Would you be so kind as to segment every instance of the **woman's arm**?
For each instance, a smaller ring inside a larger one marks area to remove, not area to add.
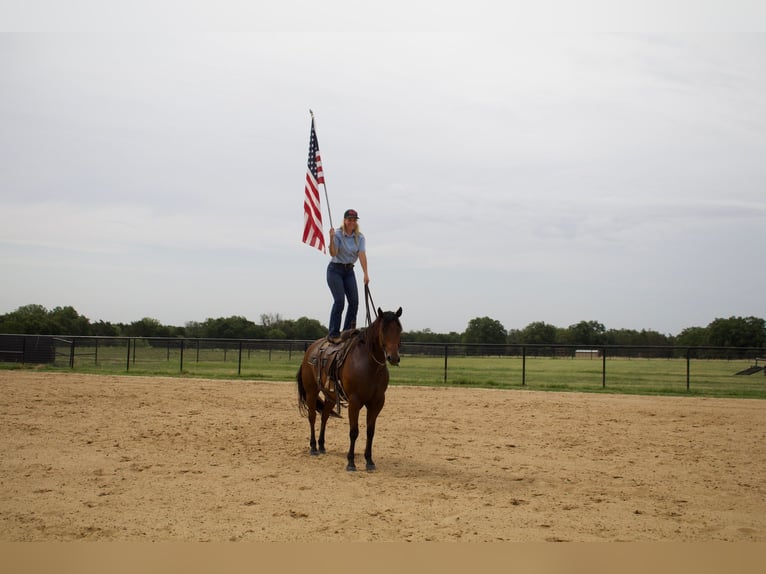
[[[334,242],[335,234],[335,230],[332,228],[330,228],[329,233],[329,251],[331,256],[333,257],[337,255],[337,247],[336,247]]]
[[[361,264],[363,270],[364,278],[364,284],[367,285],[369,281],[366,252],[362,251],[363,252],[359,252],[359,260]]]

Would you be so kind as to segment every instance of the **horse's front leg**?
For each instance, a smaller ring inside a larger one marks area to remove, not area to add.
[[[358,420],[361,407],[357,402],[350,398],[348,407],[349,427],[349,450],[347,456],[348,463],[346,469],[348,471],[356,471],[355,459],[355,443],[359,435]]]
[[[372,458],[372,450],[375,431],[376,421],[378,415],[382,409],[383,403],[378,406],[372,407],[368,404],[367,411],[366,431],[367,435],[365,450],[366,471],[372,471],[376,470],[376,466]]]

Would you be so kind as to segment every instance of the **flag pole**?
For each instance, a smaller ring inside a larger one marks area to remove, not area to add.
[[[323,180],[322,185],[324,189],[329,220],[330,225],[332,230],[334,227],[332,220],[328,194],[326,184]],[[316,124],[315,123],[314,113],[310,108],[310,114],[312,119],[312,123]],[[316,129],[316,126],[313,127]]]

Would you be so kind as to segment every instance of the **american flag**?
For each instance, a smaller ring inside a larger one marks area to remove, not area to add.
[[[306,175],[304,206],[304,221],[303,242],[324,252],[325,246],[320,205],[319,184],[324,184],[324,178],[318,142],[312,116],[310,141],[308,157],[308,167]]]

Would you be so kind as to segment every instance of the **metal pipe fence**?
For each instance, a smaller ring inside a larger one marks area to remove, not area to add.
[[[405,383],[510,387],[548,386],[556,384],[564,388],[573,381],[586,381],[590,387],[598,386],[602,389],[629,380],[671,381],[674,385],[683,384],[687,390],[715,379],[726,382],[748,380],[766,387],[766,376],[754,377],[750,375],[766,375],[766,348],[547,344],[443,344],[406,342],[401,345],[401,356],[409,358],[395,374],[402,374]],[[0,335],[0,361],[27,364],[46,364],[91,372],[122,371],[133,374],[155,374],[226,377],[231,376],[277,380],[292,379],[306,348],[312,341],[302,340],[168,338]],[[704,370],[697,367],[697,363],[706,364]],[[733,375],[748,375],[734,380]]]

